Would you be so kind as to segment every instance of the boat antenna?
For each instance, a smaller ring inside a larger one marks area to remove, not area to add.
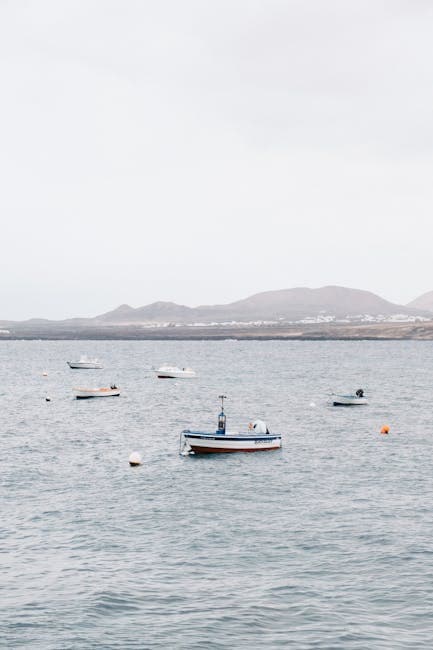
[[[222,404],[221,409],[223,413],[224,411],[224,399],[227,399],[227,396],[223,395],[219,395],[219,399],[221,399]]]

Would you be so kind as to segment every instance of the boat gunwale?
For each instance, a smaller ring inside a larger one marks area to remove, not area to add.
[[[282,440],[282,434],[261,434],[257,436],[252,436],[248,434],[221,434],[201,432],[195,431],[185,430],[181,432],[185,437],[197,440],[201,439],[204,440],[233,441],[246,441],[244,442],[259,441],[266,442],[274,440]]]

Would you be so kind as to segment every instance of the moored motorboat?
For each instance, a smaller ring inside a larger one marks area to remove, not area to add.
[[[190,368],[184,367],[185,368],[180,368],[176,366],[164,365],[159,368],[155,370],[155,372],[158,378],[191,378],[196,376],[195,371]]]
[[[333,406],[343,406],[364,405],[368,404],[368,400],[364,395],[363,389],[358,389],[355,394],[345,395],[341,395],[333,393],[332,396]]]
[[[93,388],[82,388],[78,387],[73,389],[74,394],[77,399],[84,399],[96,397],[100,397],[119,396],[121,391],[114,384],[109,387]]]
[[[90,358],[86,356],[81,356],[79,361],[67,361],[67,363],[71,369],[102,369],[103,367],[101,363],[98,359],[94,358]]]
[[[249,433],[231,433],[226,431],[226,418],[223,405],[225,396],[219,396],[222,400],[222,409],[218,419],[218,429],[214,432],[205,432],[186,429],[181,434],[180,445],[182,454],[189,453],[202,454],[209,453],[249,452],[275,450],[281,448],[282,438],[281,434],[270,434],[265,423],[259,420],[249,426]]]

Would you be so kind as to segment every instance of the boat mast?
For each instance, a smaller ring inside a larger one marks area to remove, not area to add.
[[[219,398],[220,398],[222,403],[221,408],[221,412],[218,417],[218,428],[216,433],[223,435],[225,434],[226,426],[226,417],[224,411],[224,399],[228,398],[224,395],[220,395]]]

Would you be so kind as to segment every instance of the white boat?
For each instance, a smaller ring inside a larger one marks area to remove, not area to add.
[[[67,363],[71,369],[102,369],[103,367],[99,360],[95,358],[90,358],[86,356],[81,356],[79,361],[68,361]]]
[[[341,395],[333,393],[332,398],[333,406],[343,406],[364,405],[368,404],[368,399],[364,396],[364,392],[362,389],[358,389],[355,394],[347,395]]]
[[[99,397],[120,396],[120,391],[114,384],[109,387],[95,388],[82,388],[78,387],[73,389],[74,394],[77,399],[86,399],[90,398]]]
[[[210,432],[196,431],[187,429],[182,431],[180,439],[180,449],[183,456],[190,453],[199,454],[237,452],[251,452],[275,450],[281,448],[282,442],[282,435],[269,433],[265,423],[259,420],[249,426],[249,433],[231,433],[226,431],[226,419],[223,406],[222,410],[218,418],[218,429],[214,432]],[[219,396],[223,401],[225,396]]]
[[[190,368],[180,368],[176,366],[164,365],[159,368],[155,370],[156,374],[158,378],[191,378],[196,376],[195,371]]]

